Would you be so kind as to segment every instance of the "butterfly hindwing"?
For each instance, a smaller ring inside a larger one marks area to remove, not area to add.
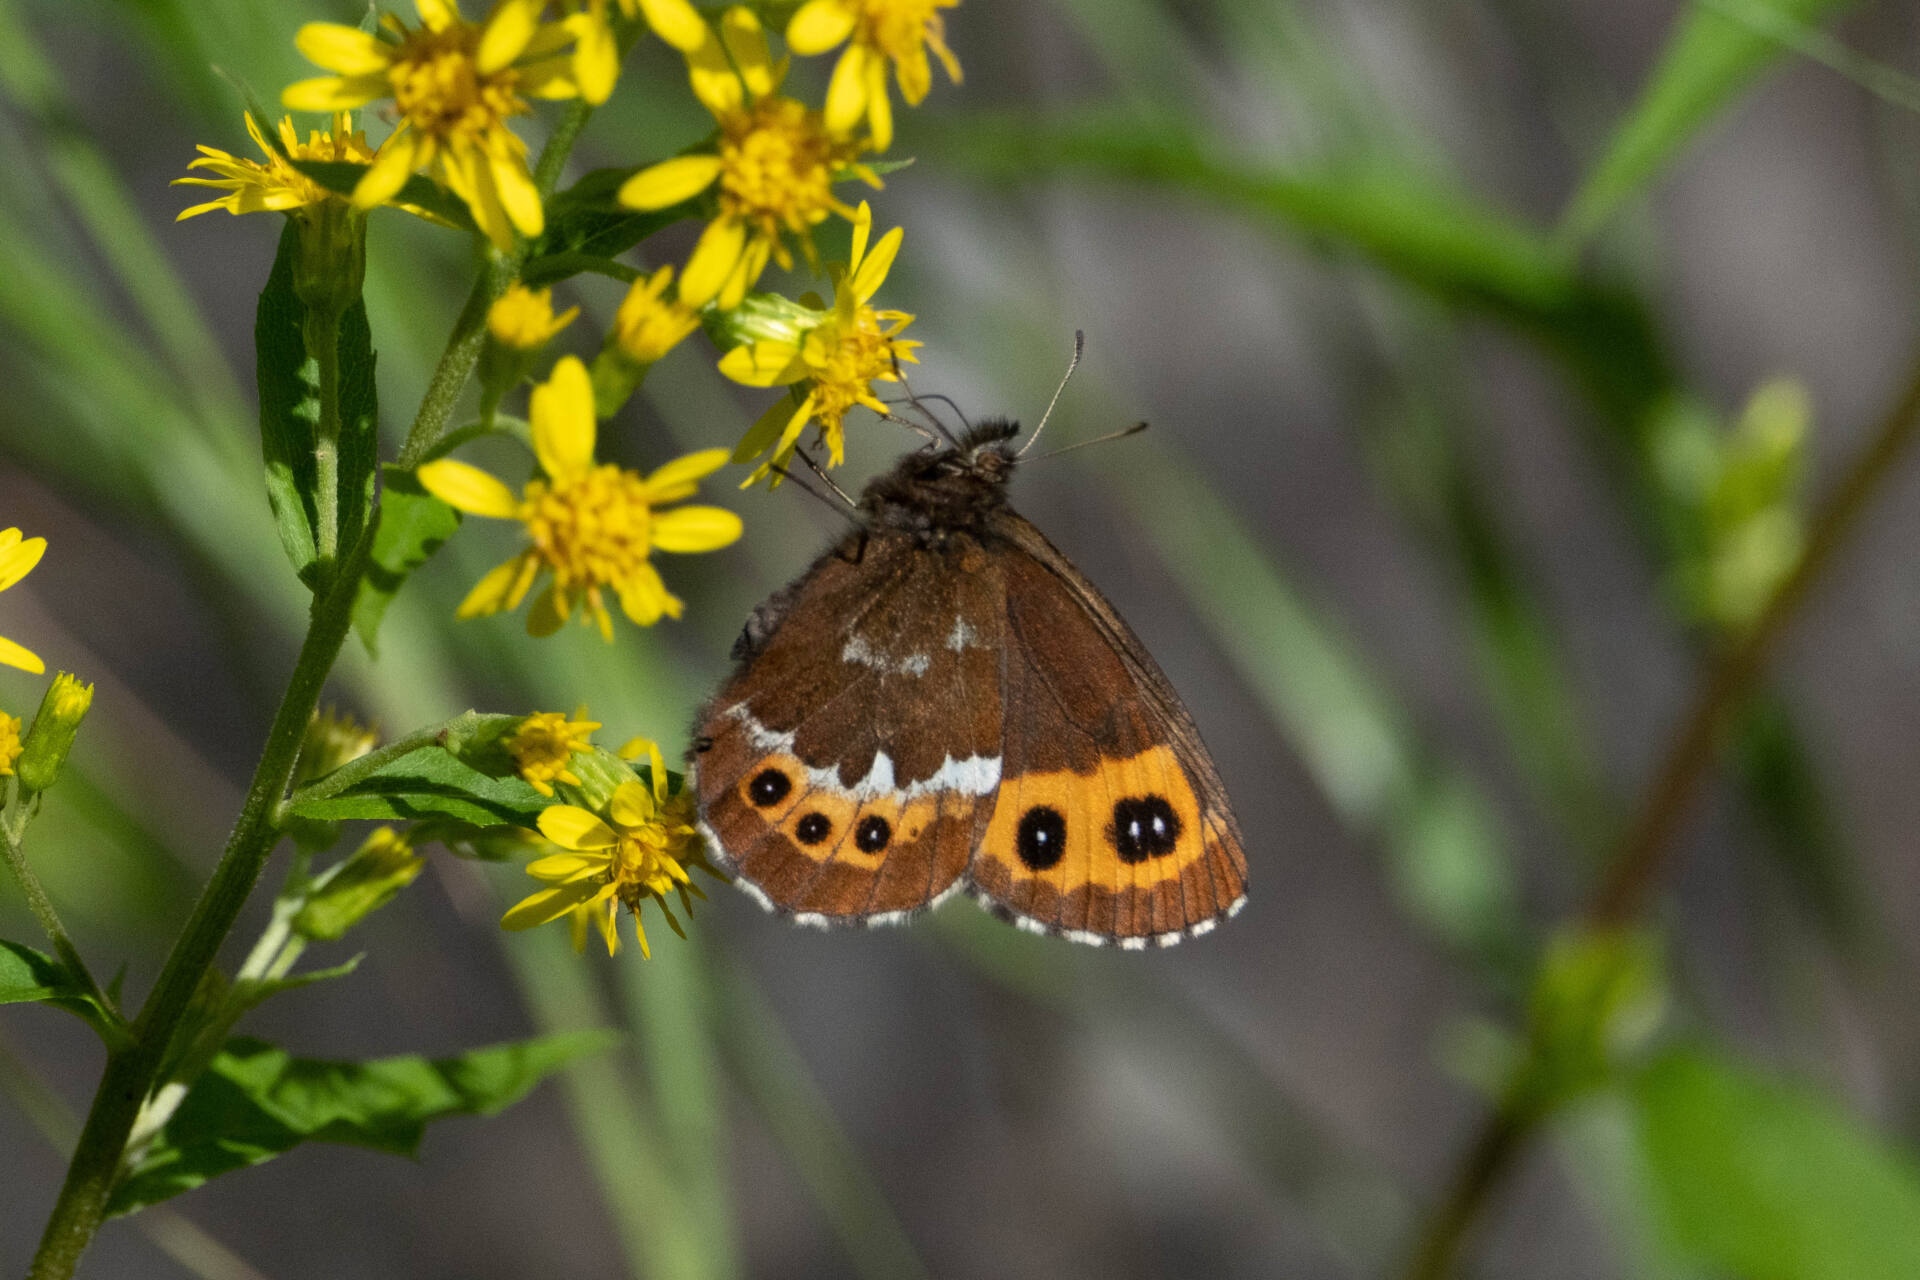
[[[724,864],[770,906],[817,924],[901,920],[958,886],[999,777],[998,637],[993,623],[966,624],[964,617],[995,619],[999,591],[992,567],[972,542],[932,552],[899,535],[852,535],[750,623],[742,641],[744,664],[703,712],[695,783],[710,841]]]
[[[978,898],[1027,927],[1090,942],[1115,941],[1130,947],[1166,944],[1208,929],[1244,902],[1245,864],[1241,842],[1216,771],[1187,712],[1143,646],[1095,589],[1029,523],[1007,511],[992,526],[1006,546],[997,556],[1004,582],[1003,773],[1001,787],[968,874]]]

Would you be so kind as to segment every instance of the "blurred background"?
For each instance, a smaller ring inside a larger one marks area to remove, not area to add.
[[[907,235],[879,304],[915,313],[919,391],[1034,421],[1084,329],[1088,354],[1049,431],[1055,447],[1148,419],[1147,435],[1030,467],[1015,500],[1128,617],[1189,703],[1219,762],[1248,838],[1253,901],[1228,928],[1163,954],[1111,954],[1016,934],[960,900],[907,931],[798,932],[721,887],[685,945],[655,929],[655,959],[572,957],[562,930],[503,935],[496,917],[530,885],[519,871],[447,858],[357,933],[358,973],[266,1005],[245,1029],[315,1057],[447,1052],[564,1026],[620,1026],[628,1038],[497,1118],[437,1125],[414,1162],[318,1143],[107,1228],[86,1263],[91,1276],[1340,1277],[1394,1274],[1488,1109],[1541,946],[1579,906],[1714,654],[1793,559],[1805,506],[1864,443],[1910,366],[1920,210],[1920,24],[1911,6],[1819,0],[1442,0],[964,0],[948,30],[967,77],[905,115],[876,220]],[[0,522],[50,539],[42,567],[0,602],[0,631],[99,686],[74,769],[33,830],[32,855],[89,957],[143,994],[217,856],[296,646],[305,602],[277,547],[260,477],[250,337],[280,220],[213,214],[175,225],[195,142],[251,155],[224,67],[268,98],[307,70],[291,43],[300,22],[360,13],[322,0],[0,0]],[[1834,1164],[1838,1243],[1912,1261],[1916,1226],[1858,1207],[1920,1205],[1907,1150],[1920,1134],[1919,644],[1920,464],[1903,465],[1807,601],[1678,841],[1657,905],[1669,989],[1650,1048],[1687,1042],[1768,1082],[1805,1129],[1717,1149],[1730,1168]],[[609,742],[653,734],[675,754],[748,609],[808,563],[836,521],[795,490],[731,494],[749,532],[733,549],[662,565],[688,616],[605,644],[581,629],[535,644],[514,617],[454,624],[452,607],[515,534],[472,521],[397,601],[376,663],[350,647],[330,699],[395,733],[460,711],[589,707]],[[1563,1107],[1494,1189],[1467,1251],[1469,1275],[1547,1278],[1918,1273],[1742,1267],[1685,1214],[1688,1147],[1629,1079]],[[21,1005],[0,1023],[0,1273],[24,1269],[100,1066],[98,1044],[59,1011]],[[373,216],[367,291],[389,441],[398,441],[472,274],[461,239],[388,210]],[[640,467],[739,437],[768,399],[721,380],[696,336],[602,434],[606,454]],[[653,161],[707,133],[675,55],[643,39],[572,168]],[[855,422],[844,484],[857,485],[913,440],[875,421]],[[561,292],[588,315],[559,341],[588,348],[610,322],[619,286],[583,276]],[[35,935],[11,882],[0,886],[0,937]],[[28,713],[41,682],[0,671],[0,704]],[[655,262],[683,259],[692,228],[647,244]],[[817,97],[829,62],[813,59],[792,82]]]

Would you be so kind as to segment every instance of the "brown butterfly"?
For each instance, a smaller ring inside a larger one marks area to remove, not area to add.
[[[762,905],[810,925],[901,923],[964,887],[991,911],[1031,931],[1138,950],[1205,933],[1245,904],[1246,870],[1242,840],[1218,774],[1188,713],[1153,659],[1103,596],[1007,500],[1017,424],[995,420],[906,457],[863,491],[856,529],[752,614],[733,650],[739,666],[702,711],[691,760],[703,831],[723,868]]]

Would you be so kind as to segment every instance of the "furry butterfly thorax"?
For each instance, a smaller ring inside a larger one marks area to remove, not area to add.
[[[1153,659],[1100,593],[1007,501],[1017,424],[992,419],[944,445],[910,453],[863,490],[854,527],[797,579],[754,611],[735,646],[736,669],[702,711],[689,761],[703,829],[719,865],[764,906],[810,925],[901,923],[964,888],[993,912],[1029,930],[1131,948],[1163,946],[1209,930],[1245,903],[1244,845],[1216,770],[1189,715]]]

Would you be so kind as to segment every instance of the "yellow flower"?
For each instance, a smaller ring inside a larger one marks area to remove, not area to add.
[[[611,956],[618,951],[617,911],[623,904],[634,914],[636,933],[644,956],[651,953],[640,916],[643,902],[653,899],[676,934],[685,935],[666,902],[668,892],[676,893],[690,914],[692,896],[704,897],[686,870],[691,865],[713,873],[692,820],[692,801],[683,791],[669,794],[667,775],[657,747],[652,748],[652,788],[635,779],[622,784],[611,797],[605,817],[573,805],[555,804],[540,812],[539,829],[560,851],[530,863],[527,872],[547,885],[511,908],[502,919],[503,928],[520,931],[571,915],[576,948],[583,944],[587,925],[597,926]]]
[[[517,351],[528,352],[539,350],[577,317],[580,309],[576,305],[556,317],[552,307],[551,289],[533,290],[516,281],[490,307],[487,319],[489,332],[497,343]]]
[[[524,719],[506,744],[518,774],[543,795],[552,797],[554,780],[580,787],[582,780],[569,768],[573,753],[591,749],[591,734],[602,725],[583,719],[586,713],[584,706],[575,713],[581,719],[571,720],[562,713],[535,713]]]
[[[772,259],[787,268],[793,264],[785,237],[792,233],[810,251],[807,231],[834,213],[851,218],[852,210],[832,194],[834,178],[848,171],[877,188],[881,183],[869,168],[855,163],[863,144],[829,134],[820,112],[775,92],[785,68],[773,65],[759,21],[746,7],[733,7],[722,16],[718,33],[704,25],[702,42],[685,52],[694,92],[721,125],[716,152],[683,155],[640,171],[619,189],[620,202],[643,211],[667,208],[717,186],[718,214],[702,234],[680,278],[679,299],[695,309],[715,300],[722,310],[736,306]]]
[[[583,99],[597,107],[610,97],[619,73],[619,47],[607,15],[606,0],[586,0],[584,6],[562,19],[563,26],[575,37],[572,58],[573,77]]]
[[[580,95],[569,56],[563,51],[575,34],[562,24],[541,22],[545,0],[498,0],[482,24],[463,21],[453,0],[415,0],[422,25],[412,29],[392,14],[384,17],[379,35],[332,22],[303,25],[295,44],[310,61],[338,74],[296,82],[282,93],[283,104],[296,110],[339,111],[391,95],[402,120],[352,194],[355,205],[366,210],[390,199],[415,171],[429,171],[465,201],[480,229],[503,251],[512,247],[515,229],[530,237],[544,230],[543,202],[527,168],[525,143],[509,130],[507,120],[530,111],[523,95],[565,99]]]
[[[867,251],[872,219],[870,207],[863,201],[856,215],[850,263],[834,272],[835,296],[833,308],[798,341],[764,340],[732,349],[719,363],[720,371],[733,380],[752,386],[806,384],[769,410],[734,449],[733,461],[744,462],[772,448],[773,456],[753,472],[742,488],[786,466],[808,421],[816,423],[829,452],[828,465],[840,465],[844,456],[844,415],[857,404],[884,414],[888,410],[871,389],[874,381],[897,382],[896,362],[918,363],[913,350],[922,344],[898,337],[914,317],[896,310],[875,310],[867,304],[886,277],[902,241],[902,228],[892,229]]]
[[[20,719],[0,711],[0,776],[11,776],[14,771],[14,765],[22,751],[21,734],[22,723]]]
[[[692,307],[677,299],[668,302],[664,296],[673,276],[672,266],[661,266],[649,277],[635,279],[618,309],[612,333],[613,342],[622,355],[637,364],[649,365],[658,361],[675,345],[698,327],[698,318]]]
[[[927,54],[931,48],[955,83],[962,81],[960,64],[946,45],[942,9],[955,7],[960,0],[808,0],[794,13],[785,33],[793,52],[805,56],[823,53],[846,41],[850,42],[835,66],[828,90],[824,119],[835,133],[847,134],[865,117],[876,150],[889,148],[894,124],[885,75],[891,61],[904,99],[914,106],[923,100],[931,85],[931,72]]]
[[[571,355],[558,362],[549,381],[534,388],[530,411],[534,449],[545,477],[529,481],[520,499],[496,477],[467,464],[443,458],[420,467],[420,483],[444,502],[470,514],[521,521],[532,544],[520,554],[487,574],[459,606],[457,617],[482,616],[516,608],[540,575],[551,572],[554,582],[534,601],[526,628],[535,637],[550,634],[570,618],[576,605],[610,642],[613,626],[602,592],[612,587],[623,611],[636,625],[650,626],[662,616],[679,617],[684,604],[668,592],[648,556],[652,549],[678,553],[714,550],[737,540],[743,528],[737,514],[710,506],[662,507],[694,495],[698,479],[726,464],[727,451],[714,448],[683,456],[648,475],[593,461],[596,427],[592,387],[585,365]]]
[[[293,783],[296,787],[315,780],[372,751],[379,743],[379,731],[375,726],[362,726],[351,713],[329,706],[311,713],[297,760]]]
[[[189,163],[189,169],[209,169],[219,177],[185,177],[174,180],[173,185],[195,185],[227,191],[221,198],[187,208],[177,215],[176,222],[221,208],[235,215],[266,211],[288,211],[320,204],[339,197],[288,163],[263,135],[251,112],[243,116],[248,133],[266,160],[264,164],[199,144],[200,157]],[[291,117],[283,117],[278,129],[279,141],[287,157],[304,161],[374,164],[379,150],[368,145],[363,132],[353,129],[350,113],[340,110],[333,115],[331,130],[310,130],[306,143],[300,142]],[[433,217],[415,205],[398,205],[419,217]]]
[[[23,540],[20,530],[16,527],[0,530],[0,591],[4,591],[17,583],[35,567],[46,549],[46,540],[42,536]],[[41,658],[13,641],[0,636],[0,664],[13,666],[35,674],[43,673],[45,668]]]

